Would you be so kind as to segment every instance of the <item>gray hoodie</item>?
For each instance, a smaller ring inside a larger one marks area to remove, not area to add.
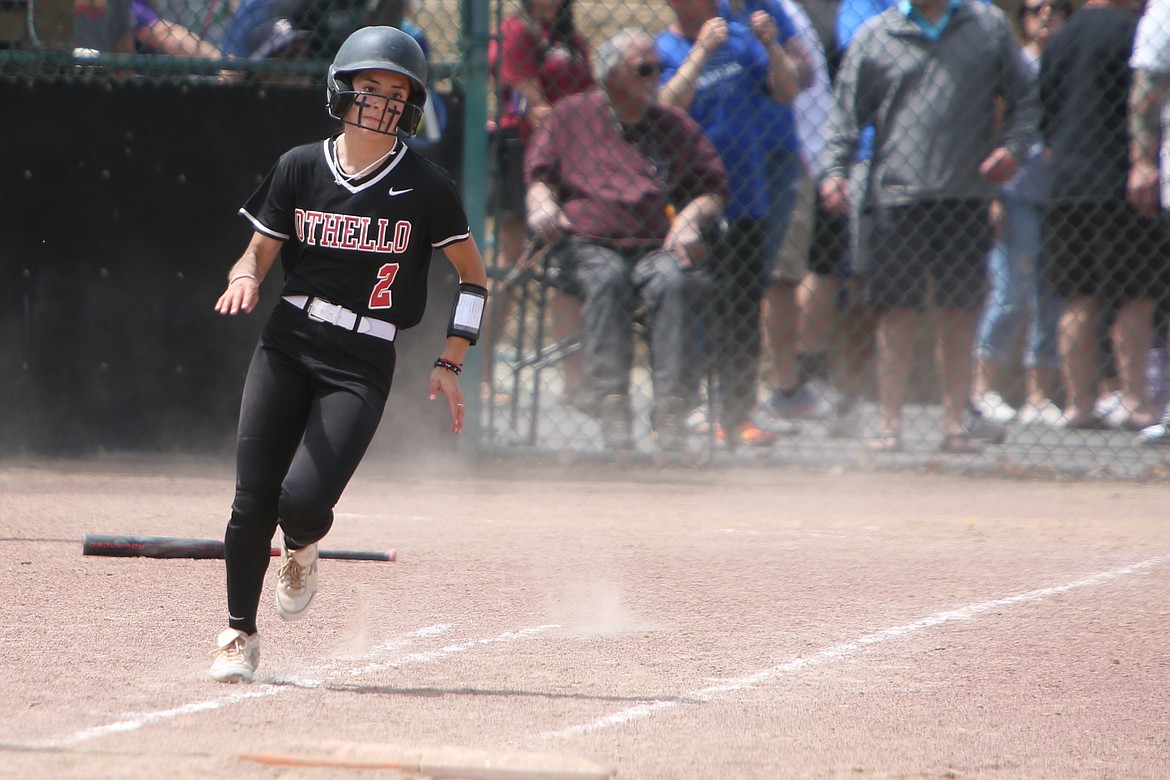
[[[1013,27],[999,8],[966,0],[957,9],[937,40],[931,40],[917,23],[907,17],[895,6],[869,20],[855,35],[839,72],[835,91],[836,103],[828,125],[824,177],[846,177],[853,160],[860,128],[869,123],[875,127],[874,152],[867,193],[855,193],[868,207],[902,205],[924,200],[949,199],[992,199],[997,187],[979,174],[978,167],[995,148],[1003,145],[1023,164],[1039,118],[1035,82],[1022,58]],[[996,129],[996,97],[1004,99],[1007,108],[1002,131]]]

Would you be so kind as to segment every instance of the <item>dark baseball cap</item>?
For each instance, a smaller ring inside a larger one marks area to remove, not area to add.
[[[297,29],[289,18],[281,17],[267,20],[256,26],[248,36],[249,59],[265,59],[279,56],[291,46],[308,39],[310,32],[302,29]]]

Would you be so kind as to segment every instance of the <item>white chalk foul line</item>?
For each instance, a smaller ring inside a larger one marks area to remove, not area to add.
[[[950,622],[965,620],[994,609],[1039,601],[1074,590],[1100,585],[1170,561],[1170,556],[1163,556],[1087,577],[1067,584],[1039,589],[998,599],[971,604],[958,609],[939,612],[908,624],[883,629],[824,649],[809,656],[797,658],[743,677],[733,678],[679,697],[680,700],[661,700],[634,706],[590,722],[542,734],[544,738],[570,737],[600,730],[652,716],[690,701],[708,701],[722,694],[734,693],[760,685],[779,676],[826,664],[855,654],[869,647]]]
[[[412,653],[390,662],[370,663],[373,658],[407,647],[416,639],[436,636],[451,630],[451,624],[439,624],[409,632],[401,638],[378,645],[357,661],[367,662],[355,669],[339,668],[346,665],[344,661],[333,661],[307,670],[310,676],[281,681],[285,684],[268,684],[200,702],[194,702],[163,710],[135,714],[129,718],[112,723],[85,729],[46,744],[59,747],[76,744],[114,734],[136,730],[150,724],[179,717],[223,708],[245,701],[279,695],[302,687],[316,687],[332,679],[355,676],[380,669],[427,663],[484,646],[526,638],[560,626],[551,624],[506,632],[497,636],[450,645],[434,652]]]
[[[475,640],[447,646],[434,651],[409,654],[395,661],[370,663],[343,673],[349,676],[360,676],[371,672],[413,664],[429,663],[450,655],[462,653],[486,645],[526,638],[560,626],[555,624],[544,625],[507,632],[496,637]]]

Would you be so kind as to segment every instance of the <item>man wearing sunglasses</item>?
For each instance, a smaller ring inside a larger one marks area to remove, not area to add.
[[[529,228],[536,238],[557,247],[564,268],[583,301],[584,391],[599,408],[606,448],[617,453],[633,448],[630,394],[634,316],[641,309],[648,332],[655,400],[652,420],[660,452],[677,454],[686,449],[686,413],[696,404],[702,367],[699,343],[707,279],[699,266],[706,252],[705,231],[719,220],[727,195],[727,178],[718,154],[697,125],[681,111],[656,105],[660,66],[653,39],[642,30],[619,30],[599,48],[596,59],[598,89],[560,99],[530,139],[525,160]]]

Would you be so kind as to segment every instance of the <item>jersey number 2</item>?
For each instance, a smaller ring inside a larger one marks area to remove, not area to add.
[[[398,272],[400,265],[396,263],[386,263],[379,269],[378,280],[372,291],[368,305],[369,309],[389,309],[392,305],[392,294],[390,288]]]

